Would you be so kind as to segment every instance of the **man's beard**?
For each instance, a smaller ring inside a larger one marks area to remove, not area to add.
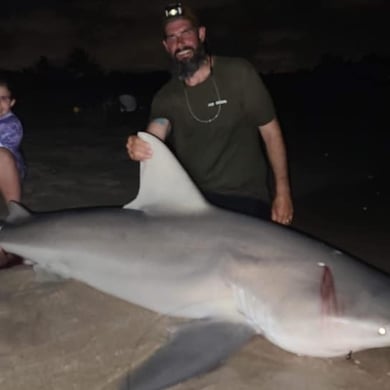
[[[207,61],[208,55],[206,52],[204,44],[200,41],[198,46],[195,50],[191,47],[185,47],[180,50],[192,50],[193,54],[191,58],[180,61],[175,57],[179,50],[177,50],[172,58],[171,65],[171,69],[174,76],[178,77],[178,79],[182,81],[186,79],[191,78],[201,66]]]

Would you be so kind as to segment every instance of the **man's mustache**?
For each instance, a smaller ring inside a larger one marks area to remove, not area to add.
[[[188,46],[184,46],[186,47],[183,47],[179,49],[178,49],[174,52],[174,56],[176,57],[178,53],[179,53],[186,50],[192,50],[190,51],[194,52],[194,48]]]

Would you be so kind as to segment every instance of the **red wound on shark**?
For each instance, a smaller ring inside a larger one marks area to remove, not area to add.
[[[321,302],[321,310],[322,314],[327,316],[334,315],[339,315],[339,307],[337,299],[336,290],[333,275],[331,269],[326,265],[320,264],[323,269],[320,288]]]

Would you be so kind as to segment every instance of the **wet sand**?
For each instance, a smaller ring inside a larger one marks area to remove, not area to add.
[[[117,389],[120,379],[162,343],[171,320],[102,293],[73,280],[56,283],[38,283],[30,268],[24,265],[0,271],[0,389],[5,390],[56,390]],[[342,137],[335,139],[323,134],[324,139],[290,134],[288,138],[296,211],[294,227],[343,249],[390,273],[390,243],[388,239],[389,201],[389,187],[374,153],[362,160],[360,153],[346,155],[342,146],[350,143]],[[120,127],[96,133],[91,128],[64,128],[45,130],[31,130],[25,135],[24,149],[29,168],[25,184],[23,202],[33,210],[42,211],[75,207],[105,205],[121,205],[133,198],[137,190],[138,166],[127,159],[124,146],[128,130]],[[311,389],[325,390],[358,389],[382,390],[390,387],[390,348],[360,352],[353,355],[352,359],[317,359],[296,356],[281,350],[258,336],[217,370],[174,387],[181,390],[200,389],[236,390]]]

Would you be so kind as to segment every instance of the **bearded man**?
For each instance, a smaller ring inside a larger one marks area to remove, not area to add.
[[[172,66],[172,78],[155,96],[152,103],[150,121],[146,131],[169,143],[175,155],[210,203],[229,210],[271,220],[283,224],[291,224],[293,216],[293,208],[288,173],[286,151],[282,134],[271,98],[260,77],[252,65],[244,59],[213,56],[205,50],[206,28],[200,24],[192,10],[179,3],[166,7],[163,25],[164,33],[163,45],[171,60]],[[152,151],[148,143],[135,136],[129,136],[127,144],[129,158],[138,161],[152,157]],[[271,168],[273,188],[269,188],[267,177],[268,166],[266,157]]]

